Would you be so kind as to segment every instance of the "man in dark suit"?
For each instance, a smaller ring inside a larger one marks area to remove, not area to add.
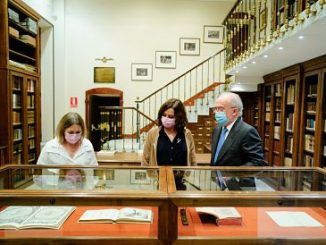
[[[224,92],[216,99],[215,118],[218,124],[214,131],[212,137],[212,144],[211,153],[212,151],[211,162],[211,166],[263,166],[265,165],[261,139],[256,129],[242,120],[242,115],[243,105],[240,96],[234,93],[228,92]]]

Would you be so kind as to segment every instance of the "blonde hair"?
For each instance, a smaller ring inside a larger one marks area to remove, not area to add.
[[[81,134],[82,138],[84,138],[86,133],[85,130],[85,125],[84,121],[80,115],[78,113],[74,112],[69,112],[63,116],[57,126],[56,131],[56,136],[61,144],[65,143],[64,142],[64,134],[66,129],[73,125],[79,125],[81,128]]]

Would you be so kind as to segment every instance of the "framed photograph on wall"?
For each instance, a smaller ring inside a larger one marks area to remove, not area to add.
[[[153,65],[149,63],[132,63],[131,66],[131,80],[134,81],[152,81],[153,69]]]
[[[175,69],[176,67],[176,51],[156,51],[155,55],[156,65],[155,63],[156,68],[162,68]]]
[[[94,83],[115,83],[115,67],[94,67]]]
[[[215,26],[205,25],[204,28],[204,43],[223,43],[224,35],[224,26]]]
[[[148,176],[147,171],[148,170],[130,170],[130,183],[133,184],[145,184],[147,185],[151,183],[151,178]]]
[[[180,38],[179,43],[179,54],[182,55],[196,56],[200,55],[200,38]]]

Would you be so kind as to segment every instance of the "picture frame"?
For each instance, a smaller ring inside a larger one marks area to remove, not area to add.
[[[195,56],[199,56],[200,54],[200,38],[180,38],[179,41],[179,54],[182,55]]]
[[[115,67],[94,67],[94,83],[115,83]]]
[[[177,52],[175,51],[156,51],[155,54],[155,66],[156,68],[160,68],[175,69],[176,67],[176,56]]]
[[[267,27],[267,10],[265,7],[264,9],[260,11],[259,18],[259,30],[262,31]]]
[[[130,184],[140,184],[147,185],[151,184],[151,178],[148,176],[147,171],[148,170],[140,170],[136,169],[138,170],[130,170]]]
[[[150,63],[132,63],[131,66],[131,80],[134,81],[152,81],[153,77],[153,65]]]
[[[206,43],[219,43],[219,44],[223,43],[224,37],[224,26],[217,26],[205,25],[204,28],[204,33],[203,42]]]

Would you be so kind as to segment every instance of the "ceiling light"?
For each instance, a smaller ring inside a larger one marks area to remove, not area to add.
[[[301,35],[297,38],[302,39],[305,37]]]
[[[277,48],[279,49],[277,50],[283,50],[285,48],[281,46]]]
[[[252,64],[256,64],[256,61],[252,61]]]
[[[237,71],[236,69],[236,73],[239,73],[238,69]]]
[[[243,69],[247,69],[247,66],[243,66]]]
[[[262,56],[265,58],[268,58],[268,55],[266,54]]]

